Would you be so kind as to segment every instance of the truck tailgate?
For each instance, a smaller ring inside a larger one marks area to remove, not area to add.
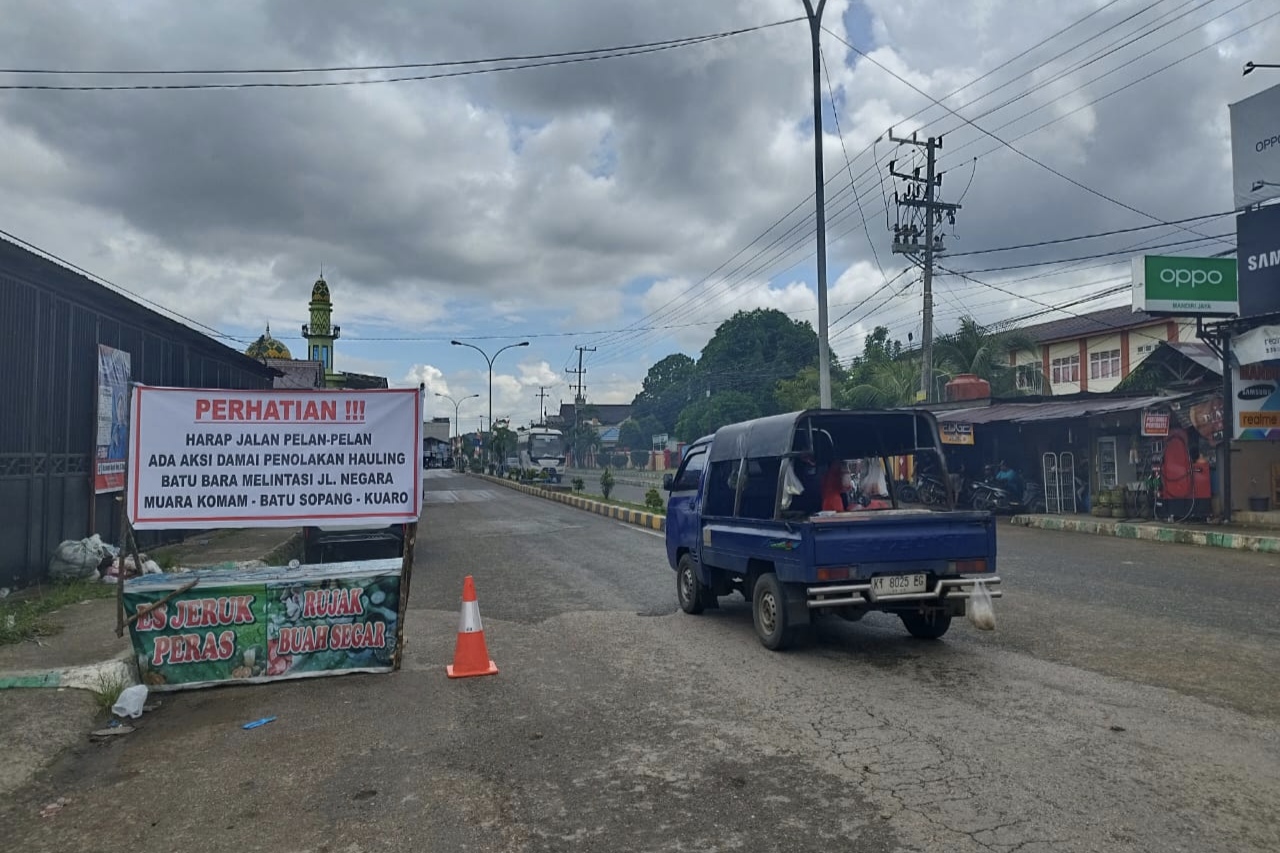
[[[869,511],[816,519],[812,522],[815,567],[858,567],[855,577],[893,569],[895,563],[938,566],[943,561],[985,559],[987,572],[995,572],[996,540],[995,519],[986,512],[929,512]]]

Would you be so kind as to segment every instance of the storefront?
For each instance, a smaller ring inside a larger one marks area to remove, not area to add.
[[[1030,402],[992,401],[987,405],[936,412],[944,435],[965,430],[970,443],[963,446],[947,446],[949,468],[971,478],[981,476],[985,468],[1004,462],[1021,474],[1024,480],[1041,484],[1048,512],[1089,512],[1105,493],[1107,506],[1113,504],[1116,492],[1146,490],[1153,466],[1162,460],[1170,424],[1177,422],[1174,406],[1187,399],[1186,395],[1125,397],[1106,395],[1074,395],[1069,399],[1058,398]],[[1182,414],[1188,428],[1195,418],[1189,409]]]

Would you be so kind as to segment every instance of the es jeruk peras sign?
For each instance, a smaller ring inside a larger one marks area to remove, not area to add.
[[[1133,310],[1147,313],[1230,317],[1239,315],[1239,293],[1236,260],[1231,258],[1209,258],[1145,255],[1133,259]]]

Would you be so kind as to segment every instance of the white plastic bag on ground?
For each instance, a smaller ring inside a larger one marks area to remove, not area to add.
[[[149,689],[144,685],[133,685],[123,690],[112,708],[112,713],[120,717],[127,717],[135,719],[142,715]]]
[[[49,575],[51,580],[63,581],[89,578],[104,560],[106,552],[100,538],[96,534],[88,539],[63,541],[57,548],[49,564]]]
[[[971,596],[968,601],[967,618],[978,630],[995,630],[995,619],[992,598],[983,581],[978,580],[974,583]]]

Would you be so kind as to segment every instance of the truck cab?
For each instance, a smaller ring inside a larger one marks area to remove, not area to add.
[[[855,621],[872,611],[895,613],[912,636],[936,640],[948,631],[953,617],[965,615],[967,602],[981,584],[994,599],[1001,596],[996,568],[996,528],[990,512],[955,511],[953,494],[942,509],[905,505],[895,493],[892,465],[903,458],[946,472],[936,421],[929,412],[809,410],[730,425],[689,445],[678,471],[663,481],[668,492],[666,547],[681,609],[692,615],[718,605],[718,599],[737,591],[751,602],[756,633],[766,647],[779,650],[790,644],[819,610]]]

